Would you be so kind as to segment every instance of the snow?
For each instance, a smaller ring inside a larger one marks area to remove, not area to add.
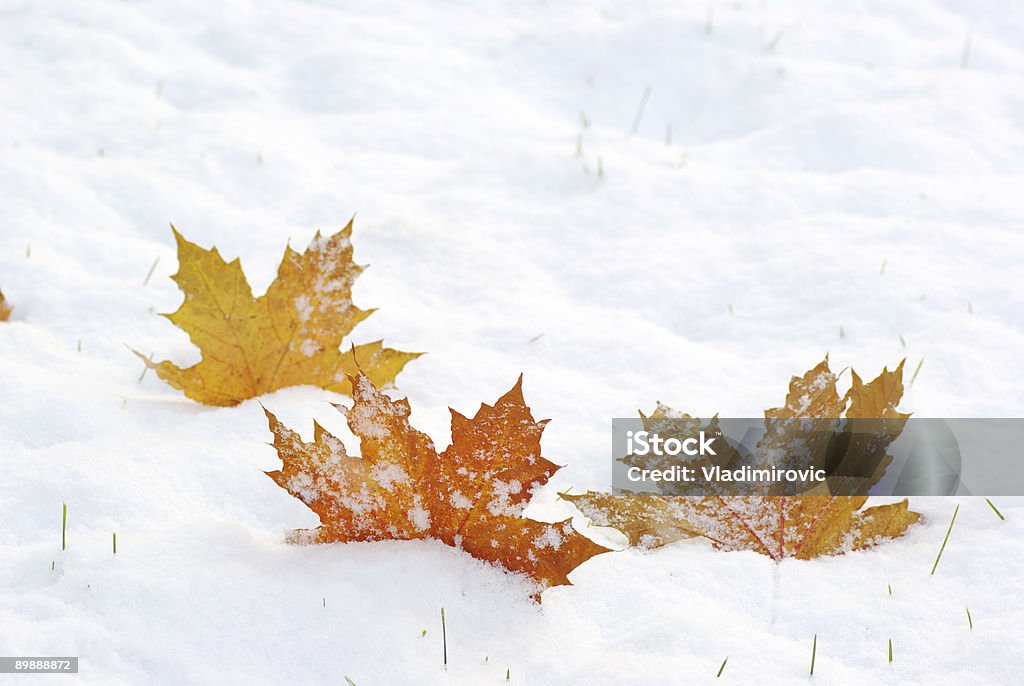
[[[534,545],[538,548],[552,548],[556,550],[560,548],[565,539],[562,533],[553,528],[547,530],[544,534],[534,539]]]
[[[313,307],[309,295],[303,294],[294,299],[294,303],[296,311],[298,315],[298,320],[300,323],[304,323],[308,321],[313,313]]]
[[[408,512],[409,520],[419,531],[428,531],[431,525],[430,516],[428,511],[423,507],[421,503],[417,502],[415,507]]]
[[[506,482],[494,477],[490,484],[494,497],[487,502],[486,507],[491,514],[496,516],[500,515],[515,516],[521,514],[522,506],[512,503],[512,496],[522,492],[523,488],[521,481],[513,479]]]
[[[309,339],[304,339],[300,346],[300,351],[307,357],[311,357],[322,348],[316,341]]]
[[[1024,8],[1016,3],[916,0],[815,4],[790,0],[424,3],[14,1],[0,7],[0,286],[15,310],[0,330],[0,655],[80,655],[83,684],[341,683],[462,684],[515,684],[708,683],[729,655],[720,683],[804,683],[816,633],[815,683],[1014,683],[1024,667],[1019,571],[1024,555],[1024,499],[999,498],[1002,522],[981,499],[913,498],[926,520],[901,540],[867,552],[805,562],[714,551],[698,541],[597,556],[533,605],[527,583],[435,541],[298,546],[285,543],[286,532],[318,525],[313,513],[260,472],[279,468],[259,402],[309,439],[313,418],[359,453],[330,392],[295,387],[231,408],[200,407],[147,373],[124,344],[186,367],[199,359],[186,334],[158,315],[180,304],[171,222],[191,241],[239,258],[257,295],[272,281],[284,247],[336,232],[354,215],[355,261],[372,266],[354,284],[353,302],[379,311],[357,327],[353,340],[430,353],[410,363],[396,384],[413,406],[412,424],[445,446],[451,406],[466,412],[501,396],[521,373],[533,416],[553,418],[543,437],[544,456],[563,465],[529,512],[553,521],[573,514],[557,491],[610,488],[610,419],[664,403],[694,416],[754,416],[783,402],[789,380],[829,356],[835,371],[852,364],[865,379],[906,356],[908,375],[924,360],[901,408],[922,416],[1022,416],[1024,393],[1018,374],[1024,341],[1020,263],[1024,176]],[[935,575],[928,575],[956,503],[962,507]],[[442,667],[439,610],[446,610],[448,667]],[[69,505],[68,549],[60,550],[61,503]],[[622,535],[591,526],[600,541],[622,546]],[[16,683],[64,683],[68,677],[21,677]],[[633,134],[638,105],[647,87],[650,94]]]
[[[371,470],[371,478],[383,489],[388,491],[393,490],[396,485],[402,485],[406,484],[410,481],[410,477],[399,464],[392,462],[385,461],[375,462]]]

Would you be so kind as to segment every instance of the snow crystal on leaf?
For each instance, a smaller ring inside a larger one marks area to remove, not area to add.
[[[658,547],[659,539],[655,536],[648,534],[642,534],[636,546],[643,549],[652,549]]]
[[[403,470],[401,466],[393,462],[381,462],[374,465],[371,470],[371,477],[385,490],[391,490],[394,484],[404,484],[409,482],[409,475]]]
[[[348,288],[348,282],[344,279],[334,279],[326,281],[321,281],[316,286],[317,293],[330,293],[344,290]]]
[[[417,505],[408,512],[409,521],[420,531],[425,531],[429,530],[431,523],[430,513],[419,504],[419,500],[417,497]]]
[[[340,462],[339,458],[347,455],[344,445],[339,439],[331,434],[324,432],[321,437],[321,440],[331,453],[331,462],[338,461]]]
[[[309,473],[301,472],[290,477],[287,484],[287,489],[298,496],[304,502],[308,504],[316,500],[320,493],[320,489],[316,487],[313,477]]]
[[[548,548],[558,550],[565,541],[565,535],[555,527],[549,527],[544,533],[534,539],[534,546],[539,549]]]
[[[294,303],[299,321],[302,323],[307,322],[312,316],[314,309],[312,304],[308,295],[302,294],[295,298]]]
[[[510,495],[520,493],[523,489],[522,483],[517,480],[512,480],[505,482],[495,480],[492,484],[492,488],[497,496],[489,502],[487,506],[488,511],[494,515],[504,514],[517,516],[523,507],[513,507],[510,500]]]
[[[814,398],[831,385],[835,383],[836,379],[835,375],[830,372],[816,376],[806,392],[798,399],[798,405],[792,410],[797,416],[802,416],[806,414]]]
[[[396,415],[394,406],[378,398],[354,404],[346,413],[351,428],[354,433],[364,438],[382,439],[389,434],[387,419]],[[364,376],[358,376],[355,382],[364,398],[372,398],[371,393],[375,392],[370,381]],[[369,384],[369,391],[365,386]]]
[[[339,502],[341,503],[355,515],[365,515],[376,509],[382,509],[385,505],[382,499],[371,495],[364,484],[360,491],[338,498]]]

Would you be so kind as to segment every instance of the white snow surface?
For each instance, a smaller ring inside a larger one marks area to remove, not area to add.
[[[1024,498],[999,498],[1003,522],[978,498],[913,498],[927,520],[899,541],[840,557],[778,564],[752,553],[719,553],[700,541],[596,556],[534,605],[526,582],[436,542],[292,546],[287,531],[317,526],[316,516],[260,472],[279,467],[258,401],[224,409],[198,406],[148,373],[124,345],[185,365],[199,359],[185,334],[157,315],[179,306],[171,221],[187,238],[241,261],[257,294],[271,282],[286,242],[303,249],[316,231],[335,232],[354,214],[356,260],[373,265],[355,285],[355,303],[381,309],[357,328],[353,340],[430,353],[407,366],[395,391],[410,398],[413,422],[442,448],[450,441],[448,405],[468,414],[508,390],[521,372],[534,416],[553,418],[544,435],[544,456],[564,465],[528,512],[552,520],[573,514],[557,491],[610,488],[609,420],[663,403],[692,414],[754,415],[783,401],[789,379],[829,355],[835,371],[852,364],[866,379],[907,356],[907,376],[924,360],[902,407],[921,416],[1020,416],[1024,409],[1021,257],[1024,237],[1024,4],[991,0],[604,2],[144,2],[9,0],[0,7],[0,286],[15,310],[0,332],[0,655],[80,655],[79,676],[0,676],[0,683],[179,684],[492,684],[526,684],[806,683],[814,634],[818,635],[814,684],[1018,684],[1023,666]],[[301,386],[259,399],[309,440],[314,417],[358,451],[330,392]],[[928,575],[957,501],[961,510],[935,575]],[[448,666],[442,666],[440,607],[446,613]],[[69,504],[67,550],[61,551],[61,503]],[[596,539],[621,548],[621,535],[591,527]]]

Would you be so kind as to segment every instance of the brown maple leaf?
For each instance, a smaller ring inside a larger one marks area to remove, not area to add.
[[[228,264],[215,249],[206,250],[186,240],[172,225],[178,248],[179,269],[173,278],[186,296],[178,311],[165,316],[188,333],[192,342],[201,350],[202,361],[185,369],[167,361],[155,363],[137,351],[133,351],[164,380],[193,399],[209,405],[230,405],[292,385],[312,385],[350,395],[349,374],[361,369],[378,385],[390,384],[407,362],[421,355],[384,348],[381,341],[354,346],[351,352],[339,350],[343,338],[374,310],[361,310],[352,303],[351,285],[364,268],[353,261],[352,222],[329,238],[317,234],[303,254],[287,246],[275,279],[263,295],[255,299],[237,258]]]
[[[868,432],[869,438],[851,437],[852,446],[844,459],[854,464],[830,465],[840,476],[830,476],[826,483],[802,495],[726,496],[616,495],[592,492],[580,495],[564,495],[597,525],[614,527],[625,533],[631,544],[655,548],[694,535],[705,538],[722,550],[754,550],[777,560],[786,557],[808,558],[868,547],[882,539],[899,537],[921,516],[908,509],[907,501],[862,509],[868,497],[864,495],[843,495],[861,490],[879,479],[890,459],[885,453],[886,446],[899,435],[907,416],[895,409],[902,395],[902,363],[892,372],[885,370],[867,385],[854,372],[852,389],[841,398],[835,388],[836,378],[826,360],[802,376],[792,378],[785,406],[765,411],[766,432],[759,445],[765,458],[783,461],[796,442],[815,464],[828,455],[828,438],[845,409],[847,419],[862,420],[879,418],[885,431]],[[865,477],[851,477],[846,474],[869,474]],[[787,420],[814,420],[807,423]]]
[[[0,290],[0,321],[7,321],[11,314],[13,308],[8,305],[1,290]]]
[[[266,473],[279,485],[314,511],[322,522],[317,529],[293,532],[292,541],[318,543],[385,540],[435,539],[533,579],[541,588],[569,584],[567,573],[591,557],[608,550],[573,530],[570,519],[550,524],[522,517],[534,490],[544,484],[559,467],[540,455],[540,437],[547,420],[535,421],[522,396],[521,380],[492,406],[483,404],[472,419],[452,410],[452,444],[439,455],[429,437],[409,423],[410,407],[406,399],[395,401],[377,389],[368,377],[360,372],[351,377],[353,404],[350,410],[338,405],[361,444],[361,457],[349,456],[341,442],[315,422],[313,443],[305,443],[297,433],[281,424],[271,412],[265,410],[283,468]]]

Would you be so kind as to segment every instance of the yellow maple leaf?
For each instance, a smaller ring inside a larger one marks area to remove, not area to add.
[[[881,419],[881,431],[870,432],[849,453],[857,469],[832,465],[840,474],[863,471],[868,477],[830,476],[824,484],[801,495],[740,496],[736,495],[682,496],[655,494],[616,495],[594,492],[577,495],[562,494],[597,525],[614,527],[625,533],[631,544],[656,548],[684,538],[703,537],[722,550],[753,550],[777,560],[785,557],[810,558],[868,547],[883,539],[899,537],[921,516],[908,509],[907,501],[861,509],[868,499],[862,493],[866,485],[878,481],[891,458],[885,453],[886,446],[898,436],[908,415],[895,410],[902,395],[902,363],[892,372],[885,370],[867,385],[854,372],[852,389],[841,398],[835,388],[836,376],[829,368],[827,359],[802,376],[792,378],[784,407],[765,410],[766,432],[758,446],[771,460],[784,460],[796,444],[813,459],[826,455],[832,426],[846,410],[846,418],[857,420]],[[672,417],[667,408],[659,408],[659,417]]]
[[[237,258],[228,264],[214,247],[208,251],[187,240],[172,226],[178,249],[179,269],[173,278],[186,296],[178,311],[164,316],[187,333],[202,353],[202,361],[184,369],[168,361],[154,362],[133,350],[161,378],[193,399],[209,405],[230,405],[289,386],[312,385],[345,394],[352,393],[348,375],[360,368],[377,385],[390,384],[407,362],[421,355],[383,347],[381,340],[340,350],[342,339],[374,310],[363,310],[352,304],[351,285],[364,268],[353,261],[352,222],[331,237],[316,236],[302,254],[287,246],[276,277],[262,297],[254,297]]]
[[[533,579],[540,589],[570,583],[567,574],[590,557],[608,550],[575,531],[569,519],[551,524],[522,517],[535,489],[545,483],[559,467],[541,456],[540,439],[546,420],[536,421],[522,396],[521,380],[492,406],[483,404],[472,419],[452,410],[452,444],[440,454],[429,437],[409,424],[410,406],[406,399],[395,401],[379,391],[364,374],[353,375],[353,407],[345,410],[349,427],[361,442],[361,457],[349,456],[341,442],[315,422],[313,443],[304,443],[299,435],[265,410],[282,467],[267,473],[275,482],[319,515],[320,528],[294,532],[290,540],[301,543],[434,539]]]
[[[870,547],[883,539],[899,537],[920,518],[919,514],[908,509],[907,500],[862,509],[868,496],[805,495],[801,496],[716,496],[700,497],[647,495],[617,496],[606,493],[588,492],[580,495],[562,494],[563,498],[572,501],[595,525],[612,527],[624,532],[632,545],[655,548],[686,538],[703,537],[720,550],[752,550],[777,560],[787,557],[806,559]]]

